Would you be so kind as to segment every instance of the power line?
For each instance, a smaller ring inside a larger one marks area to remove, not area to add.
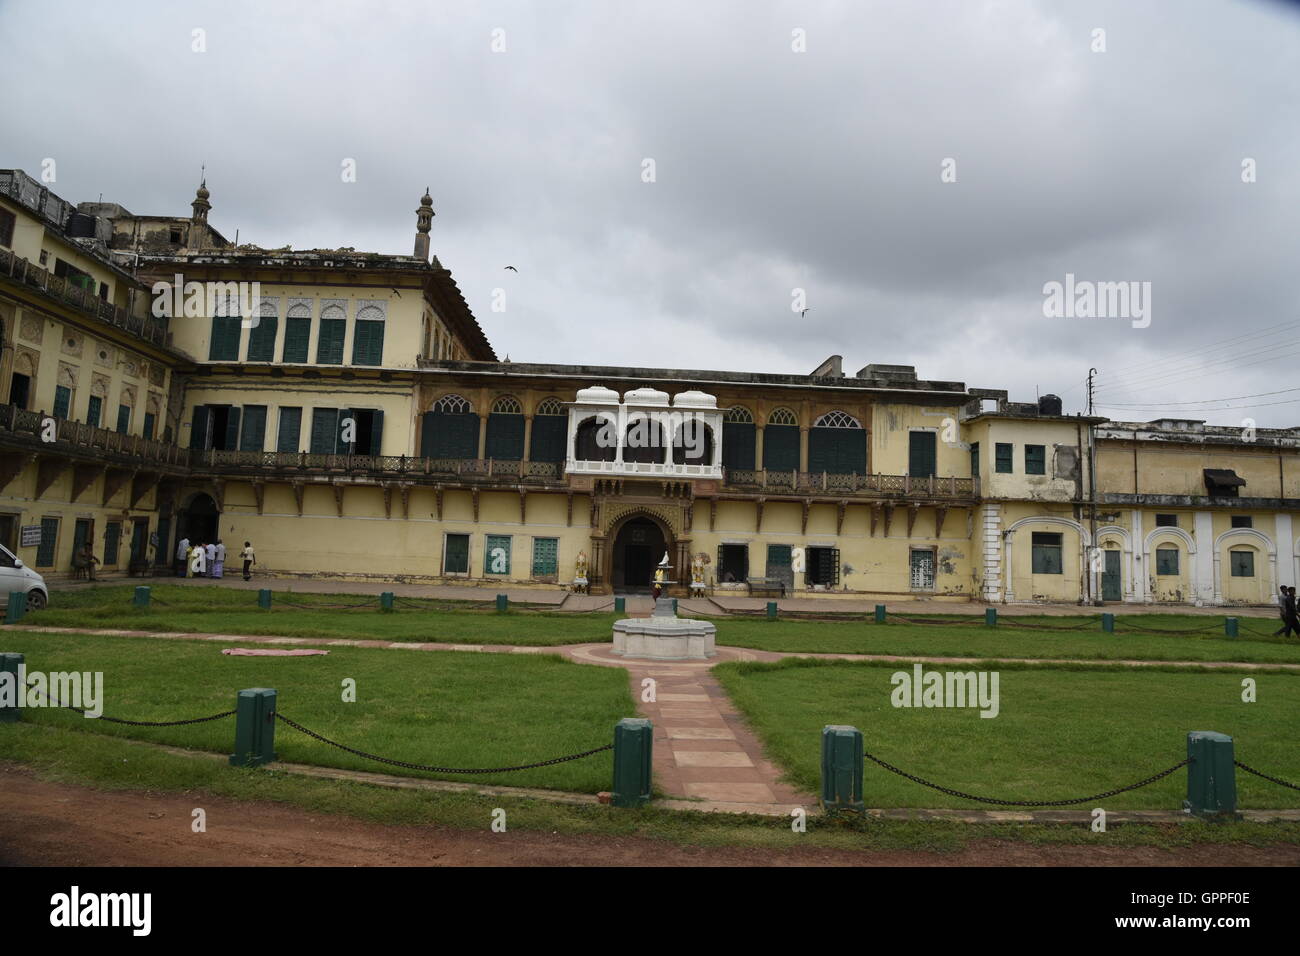
[[[1205,404],[1255,398],[1300,391],[1300,387],[1255,394],[1194,401],[1162,403],[1167,407],[1198,404]],[[1105,407],[1129,407],[1122,403],[1111,403]],[[1131,407],[1146,407],[1135,405]]]

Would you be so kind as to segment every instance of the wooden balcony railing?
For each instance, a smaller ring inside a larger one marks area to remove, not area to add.
[[[166,344],[166,325],[151,315],[137,315],[99,299],[94,290],[81,287],[17,256],[9,250],[0,249],[0,274],[39,291],[48,297],[78,309],[106,323],[161,346]],[[146,293],[140,292],[145,297],[142,301],[147,306],[149,300]]]
[[[724,469],[724,485],[737,490],[762,490],[776,493],[841,495],[875,497],[913,497],[967,499],[979,497],[978,478],[896,475],[758,470]]]

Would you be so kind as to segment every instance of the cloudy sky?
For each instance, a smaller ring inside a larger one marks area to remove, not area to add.
[[[12,39],[0,64],[0,164],[39,174],[44,158],[57,160],[56,192],[74,202],[104,197],[140,214],[185,215],[204,164],[217,228],[263,246],[337,247],[410,254],[419,197],[427,184],[434,199],[433,251],[454,274],[498,353],[514,360],[806,373],[835,353],[850,374],[868,363],[914,364],[922,377],[1011,390],[1013,400],[1054,391],[1080,411],[1088,367],[1097,367],[1099,411],[1120,419],[1203,418],[1221,424],[1300,425],[1300,9],[1279,0],[1083,3],[910,0],[881,3],[655,2],[488,3],[59,3],[1,0],[0,33]],[[1151,283],[1148,317],[1045,317],[1045,283],[1076,281]],[[796,288],[806,290],[806,315],[791,310]],[[343,162],[355,160],[356,182],[343,182]],[[505,311],[493,311],[494,289],[504,290]]]

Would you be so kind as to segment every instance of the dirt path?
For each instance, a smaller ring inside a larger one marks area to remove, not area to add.
[[[97,790],[40,780],[23,768],[0,763],[0,865],[349,866],[417,865],[422,866],[798,866],[905,866],[1006,865],[1173,866],[1300,865],[1300,847],[1195,846],[1175,849],[1066,847],[986,842],[952,854],[911,851],[865,852],[814,849],[788,850],[683,847],[650,839],[520,832],[505,833],[363,823],[344,816],[318,814],[279,804],[242,802],[209,796]],[[191,810],[198,804],[207,812],[208,830],[203,835],[190,832]]]

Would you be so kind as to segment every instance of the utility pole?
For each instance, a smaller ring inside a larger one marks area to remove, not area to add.
[[[1102,606],[1102,596],[1099,592],[1097,573],[1092,570],[1092,562],[1094,555],[1100,557],[1101,553],[1097,540],[1097,522],[1095,468],[1096,463],[1095,442],[1095,423],[1090,421],[1088,427],[1088,477],[1091,551],[1089,555],[1090,564],[1088,578],[1092,601],[1095,606]],[[1088,414],[1091,419],[1095,413],[1095,384],[1096,368],[1090,368],[1087,380]]]

